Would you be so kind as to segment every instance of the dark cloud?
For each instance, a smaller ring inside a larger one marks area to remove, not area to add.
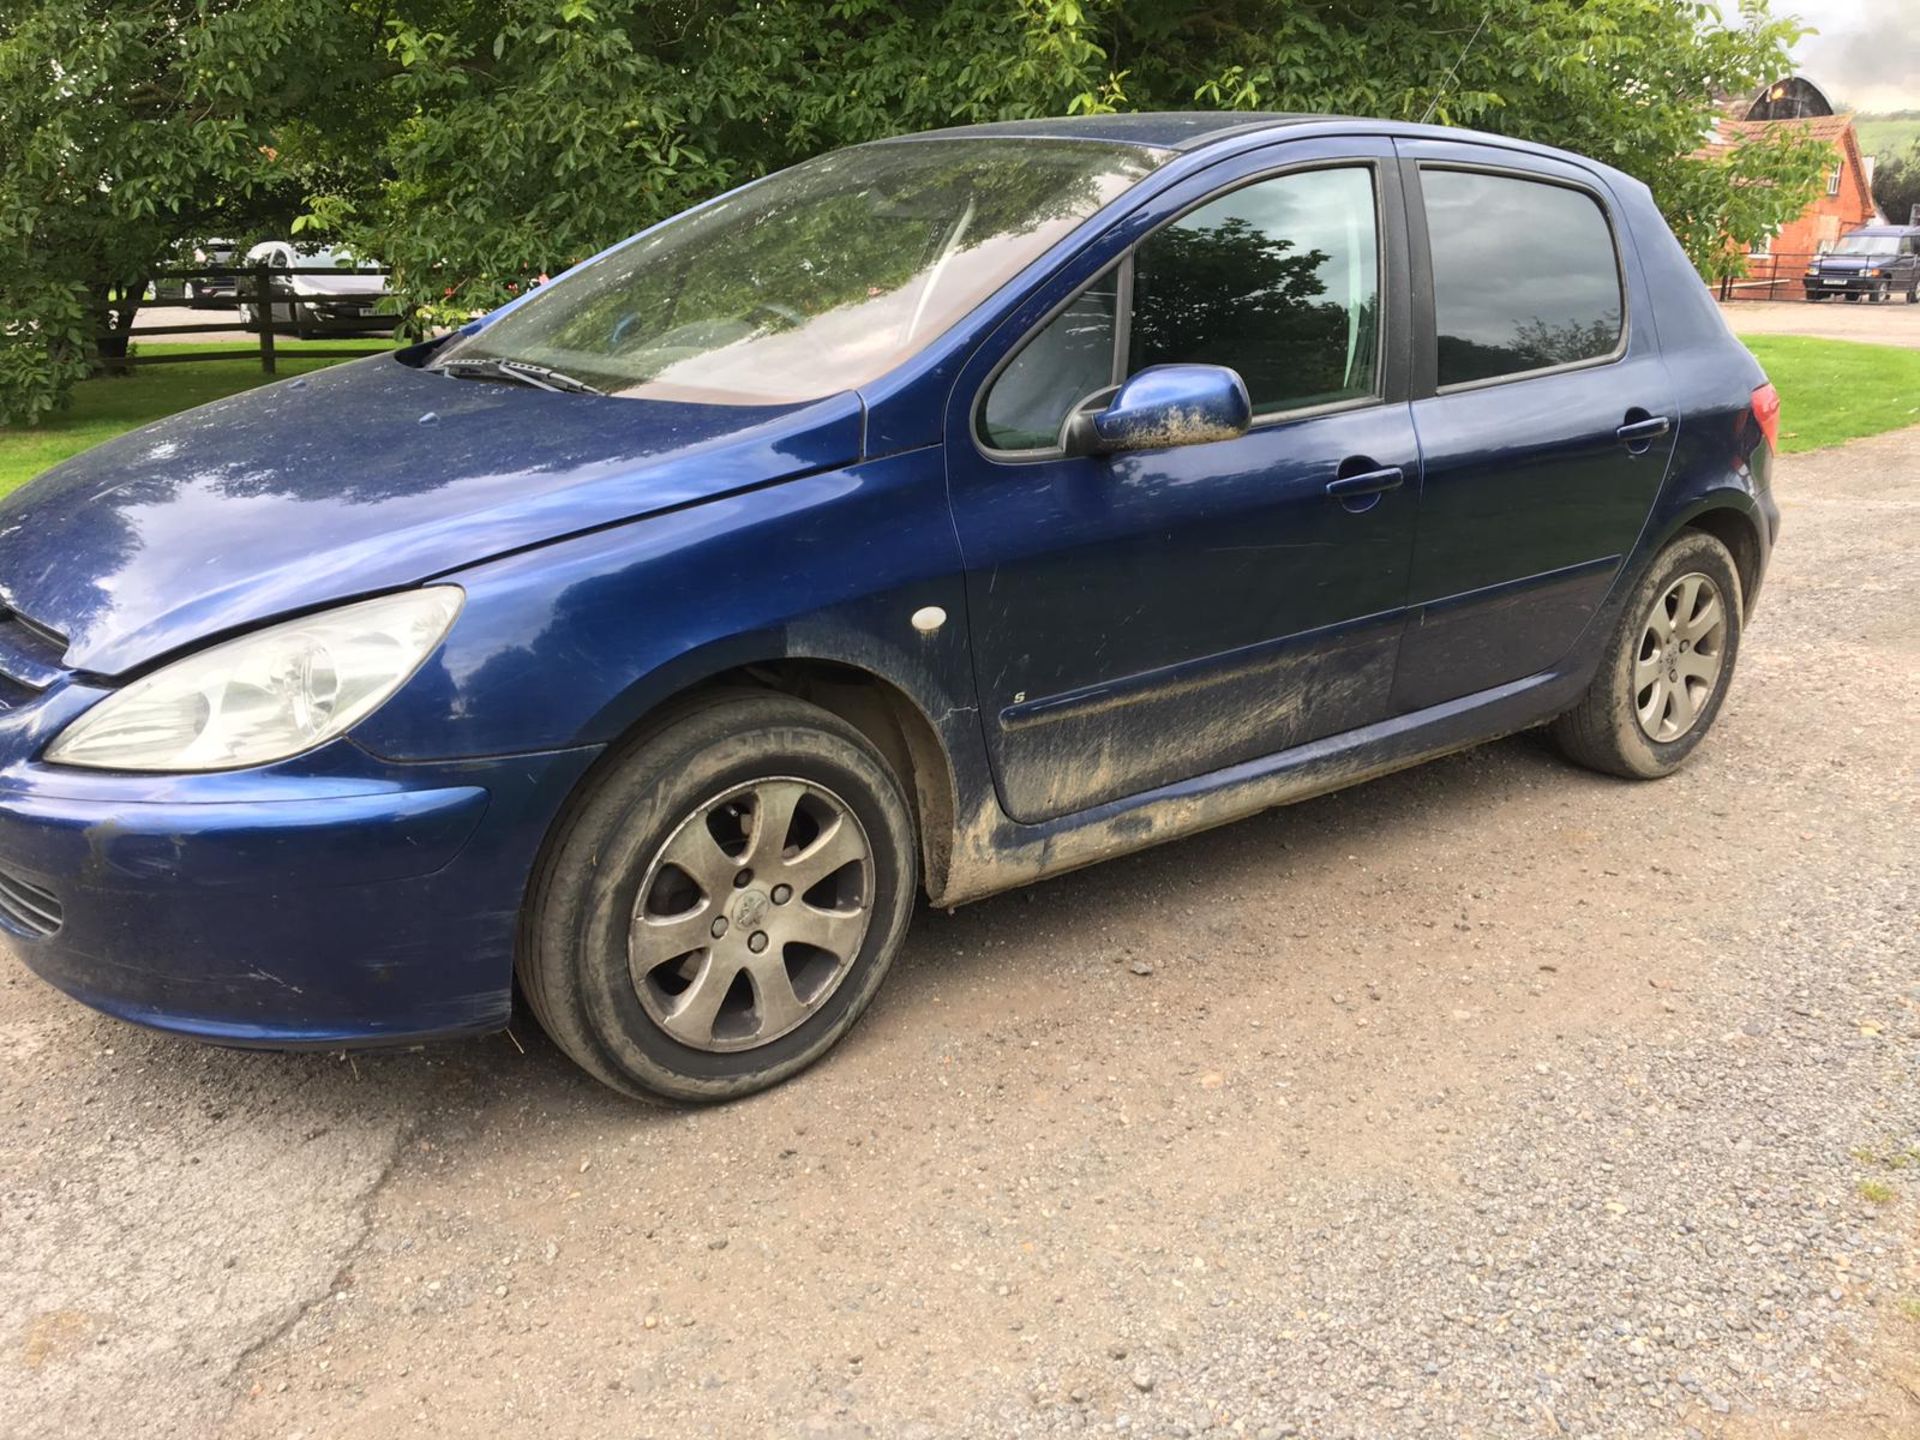
[[[1802,39],[1795,53],[1802,69],[1838,101],[1857,109],[1879,111],[1920,107],[1920,0],[1776,0],[1776,13],[1795,14],[1821,33]]]

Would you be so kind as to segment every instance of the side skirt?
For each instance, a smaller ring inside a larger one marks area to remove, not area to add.
[[[1020,824],[1006,817],[989,789],[980,808],[960,825],[943,885],[933,898],[935,904],[956,905],[1360,783],[1545,722],[1575,703],[1590,678],[1585,667],[1538,674],[1039,824]]]

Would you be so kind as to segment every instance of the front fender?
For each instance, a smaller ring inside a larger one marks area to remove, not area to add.
[[[610,743],[666,699],[724,670],[795,657],[835,661],[878,675],[912,699],[945,741],[977,740],[960,555],[946,503],[942,453],[931,448],[780,483],[539,548],[443,576],[466,589],[468,601],[445,645],[395,698],[355,731],[356,742],[385,759],[430,761]],[[929,633],[915,629],[910,617],[929,605],[946,611],[947,622]]]

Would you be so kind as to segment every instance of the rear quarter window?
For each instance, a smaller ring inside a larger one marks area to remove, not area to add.
[[[1616,242],[1605,212],[1592,194],[1570,186],[1502,174],[1434,168],[1421,171],[1434,284],[1438,382],[1442,387],[1484,381],[1600,359],[1615,353],[1622,341],[1625,311]]]

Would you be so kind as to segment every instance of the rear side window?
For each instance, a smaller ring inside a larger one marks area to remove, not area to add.
[[[1429,169],[1421,173],[1433,270],[1439,384],[1445,387],[1598,359],[1616,351],[1625,319],[1619,264],[1611,228],[1598,202],[1584,191],[1551,183],[1469,171]]]

